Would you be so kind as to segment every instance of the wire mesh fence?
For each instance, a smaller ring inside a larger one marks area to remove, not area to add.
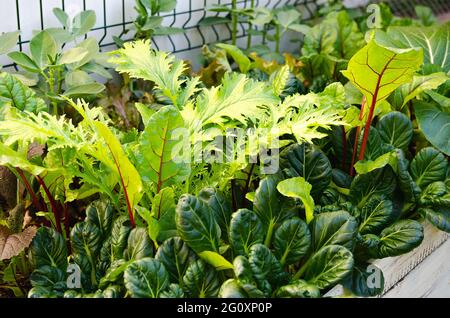
[[[29,42],[35,30],[58,26],[58,20],[53,16],[52,9],[58,7],[73,15],[82,10],[95,10],[97,17],[97,23],[87,36],[95,37],[104,51],[115,47],[114,36],[126,41],[132,38],[134,34],[131,30],[137,13],[134,8],[135,0],[2,0],[2,8],[0,12],[0,32],[21,30],[21,34],[17,45],[19,50],[27,51]],[[231,6],[231,0],[178,0],[176,8],[171,12],[162,15],[165,26],[182,28],[185,33],[162,36],[157,36],[152,39],[155,48],[176,53],[186,52],[200,48],[206,44],[221,41],[227,41],[231,39],[231,28],[228,24],[221,25],[201,26],[197,25],[204,17],[225,14],[211,12],[207,10],[215,5],[226,5]],[[435,14],[442,14],[450,11],[450,0],[390,0],[389,3],[395,14],[405,16],[414,16],[414,5],[421,4],[429,6]],[[288,5],[295,6],[303,13],[303,19],[306,19],[316,11],[319,5],[327,2],[323,0],[255,0],[256,7],[277,8]],[[237,37],[243,39],[246,35],[246,24],[240,21]],[[250,0],[238,0],[238,7],[245,8],[250,6]],[[6,57],[0,57],[0,65],[11,66]],[[370,2],[366,0],[349,0],[346,2],[355,2],[361,4]]]

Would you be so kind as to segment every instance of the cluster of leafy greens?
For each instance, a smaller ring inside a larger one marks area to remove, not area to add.
[[[374,271],[370,260],[401,255],[419,246],[424,238],[423,220],[450,233],[449,104],[450,83],[447,51],[449,24],[436,25],[432,16],[419,6],[417,20],[389,18],[390,11],[382,4],[383,26],[368,33],[365,42],[363,25],[344,10],[322,11],[321,22],[311,26],[302,25],[296,9],[269,12],[253,8],[240,10],[233,0],[231,8],[223,6],[213,10],[230,14],[221,21],[236,26],[242,16],[256,35],[256,26],[274,26],[276,43],[286,29],[304,33],[300,59],[285,53],[283,62],[266,60],[254,52],[249,54],[230,44],[217,44],[215,50],[204,49],[210,63],[196,76],[189,76],[187,64],[168,53],[152,50],[149,39],[125,43],[106,60],[98,56],[98,47],[88,38],[69,50],[62,46],[87,32],[95,22],[95,15],[87,10],[71,21],[62,10],[53,11],[64,27],[38,32],[31,42],[31,56],[18,52],[8,54],[20,67],[39,76],[38,89],[29,88],[21,75],[0,72],[0,166],[8,168],[27,190],[18,195],[24,202],[3,202],[4,192],[0,186],[0,208],[7,207],[0,222],[0,260],[4,275],[0,283],[18,296],[46,297],[319,297],[339,283],[356,296],[375,296],[384,292],[383,276],[379,285],[368,284],[368,276]],[[114,65],[117,71],[130,79],[151,83],[157,104],[135,103],[141,122],[138,129],[118,130],[101,108],[70,98],[93,94],[89,73],[105,74],[105,65]],[[135,23],[144,38],[166,32],[157,13],[173,10],[176,1],[136,1],[141,15]],[[3,34],[0,53],[8,52],[18,33]],[[17,272],[28,277],[32,288],[28,291],[17,284]],[[56,108],[68,104],[77,116],[59,115]],[[78,204],[84,208],[82,218],[70,209]],[[223,145],[230,140],[235,141],[231,150]],[[276,158],[275,170],[270,168],[271,159]]]

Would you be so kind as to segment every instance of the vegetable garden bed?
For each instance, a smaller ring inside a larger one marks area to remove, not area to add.
[[[338,0],[332,7],[324,7],[306,21],[294,6],[277,9],[238,7],[237,1],[210,9],[228,16],[205,18],[200,24],[230,24],[232,44],[220,43],[203,47],[203,67],[196,72],[172,54],[152,49],[150,38],[184,31],[163,25],[159,13],[172,10],[177,1],[136,1],[135,40],[125,43],[116,38],[118,48],[112,52],[99,52],[98,42],[85,34],[95,25],[95,13],[85,10],[72,18],[60,8],[52,11],[62,27],[37,31],[30,42],[30,52],[11,51],[19,36],[18,31],[0,35],[0,54],[7,54],[19,71],[0,71],[0,297],[102,298],[219,297],[255,298],[337,296],[345,287],[345,295],[368,297],[383,295],[447,237],[450,227],[450,62],[449,49],[450,23],[438,22],[430,9],[418,5],[415,18],[395,18],[386,4],[379,4],[376,19],[364,10],[346,10]],[[290,31],[300,43],[300,52],[282,52],[282,38]],[[248,26],[247,48],[236,47],[239,22]],[[261,36],[262,45],[254,45],[255,36]],[[266,42],[273,41],[274,51]]]

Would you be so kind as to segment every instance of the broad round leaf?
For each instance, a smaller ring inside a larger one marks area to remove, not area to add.
[[[51,228],[41,227],[38,230],[30,246],[30,258],[34,268],[38,268],[47,265],[60,268],[65,271],[67,264],[67,248],[64,239],[60,233]]]
[[[236,255],[248,255],[250,251],[251,246],[258,243],[262,243],[264,239],[265,232],[262,224],[258,217],[254,212],[247,209],[240,209],[232,215],[230,226],[230,242]]]
[[[405,115],[399,112],[395,111],[382,117],[377,126],[378,131],[383,142],[391,145],[397,148],[401,149],[406,150],[410,143],[412,139],[413,135],[413,129],[412,124],[409,118]]]
[[[289,284],[281,287],[276,291],[276,296],[283,298],[316,298],[320,297],[320,291],[318,287],[314,285],[310,284],[303,280],[295,280]]]
[[[202,260],[199,259],[189,265],[183,278],[183,282],[185,291],[188,296],[196,298],[216,297],[219,291],[220,285],[220,281],[217,273],[213,267],[207,264]]]
[[[309,250],[311,243],[311,234],[306,223],[297,217],[293,219],[284,221],[281,225],[275,232],[273,246],[274,244],[274,254],[280,261],[281,265],[290,265],[299,261]]]
[[[418,222],[413,220],[400,220],[383,230],[380,235],[380,242],[378,248],[378,258],[391,257],[400,255],[408,252],[420,245],[424,237],[422,225]]]
[[[178,232],[183,241],[191,247],[195,252],[199,253],[206,250],[219,252],[219,243],[221,231],[215,220],[214,215],[208,205],[201,200],[191,195],[184,195],[180,197],[177,207],[176,216],[176,221]]]
[[[350,249],[352,248],[357,231],[357,220],[346,211],[337,211],[335,212],[326,212],[318,214],[310,225],[312,240],[312,251],[316,252],[329,245],[341,245]]]
[[[423,189],[429,184],[436,181],[444,181],[446,174],[448,165],[447,160],[444,155],[437,150],[431,147],[427,147],[419,151],[412,161],[410,167],[411,176],[420,188]]]
[[[361,208],[359,231],[360,234],[377,234],[385,227],[391,223],[396,216],[394,214],[392,201],[386,199],[382,196],[372,196],[366,204]]]
[[[144,258],[139,260],[138,260],[129,265],[125,271],[124,280],[125,285],[128,291],[133,298],[158,298],[161,292],[169,286],[169,276],[162,263],[157,260],[150,258]]]
[[[182,278],[186,271],[188,266],[197,259],[195,253],[178,237],[174,237],[167,240],[159,247],[155,257],[158,260],[162,263],[168,272],[170,281],[174,283],[178,283],[182,281]]]
[[[352,253],[345,247],[337,245],[328,245],[321,249],[316,253],[315,253],[305,266],[307,266],[304,277],[309,284],[316,285],[319,289],[323,289],[332,286],[348,275],[352,271],[354,262]]]
[[[280,166],[288,177],[303,177],[306,181],[312,185],[312,190],[311,195],[314,197],[320,196],[323,190],[327,188],[331,181],[332,175],[332,168],[330,162],[326,156],[321,150],[315,149],[310,144],[295,144],[282,151],[280,155]]]

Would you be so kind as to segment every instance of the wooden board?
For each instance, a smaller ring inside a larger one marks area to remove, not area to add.
[[[448,240],[434,251],[405,277],[386,293],[382,298],[404,298],[408,297],[419,298],[425,298],[429,297],[436,298],[450,298],[450,240]]]
[[[449,234],[439,230],[434,227],[428,222],[423,222],[424,232],[424,239],[421,245],[409,253],[396,257],[391,257],[373,261],[372,263],[378,267],[383,271],[385,282],[385,287],[383,292],[383,296],[385,294],[415,268],[435,250],[442,244],[448,240]],[[340,297],[344,296],[344,290],[340,284],[323,296],[328,297]],[[405,297],[416,297],[412,292],[411,296],[402,296]],[[417,272],[417,276],[421,276],[421,272]],[[437,262],[442,261],[440,258]]]

